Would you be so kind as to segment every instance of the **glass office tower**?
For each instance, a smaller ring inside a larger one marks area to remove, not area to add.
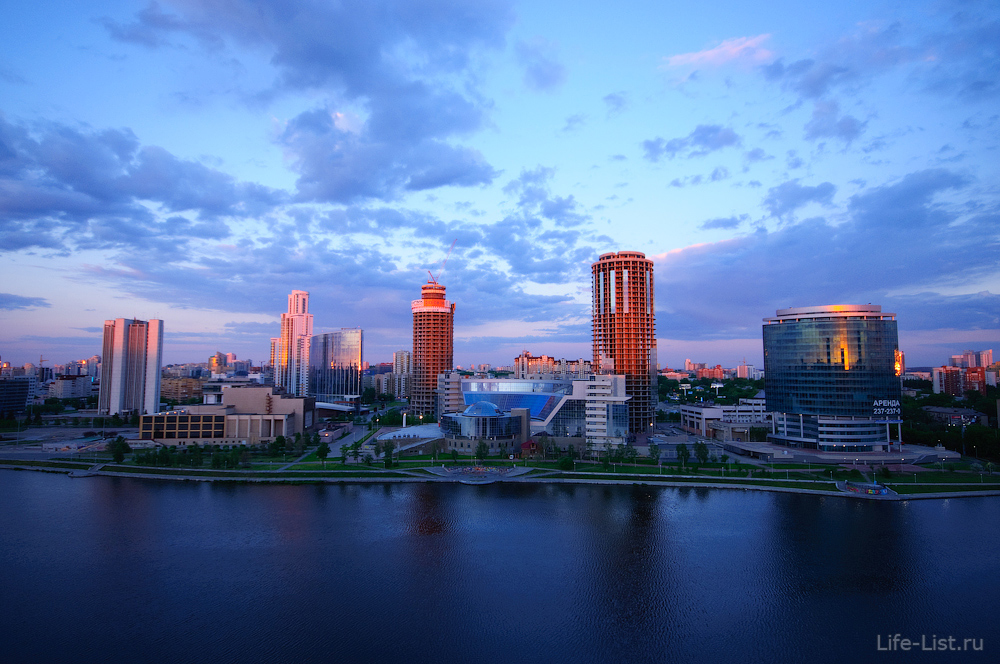
[[[898,334],[895,314],[883,313],[879,305],[829,305],[778,310],[775,317],[766,319],[763,329],[766,404],[773,417],[772,441],[792,446],[850,452],[874,451],[888,444],[889,423],[899,423],[900,397]]]
[[[363,359],[363,333],[361,329],[342,329],[338,331],[316,335],[311,338],[309,362],[310,371],[309,380],[310,396],[321,402],[350,401],[359,399],[362,393],[361,382],[361,374]]]

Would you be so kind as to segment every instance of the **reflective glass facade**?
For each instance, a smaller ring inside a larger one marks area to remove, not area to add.
[[[309,362],[309,393],[319,401],[336,401],[361,397],[361,369],[363,365],[363,331],[359,329],[343,329],[339,331],[317,335],[311,338]]]
[[[440,428],[446,438],[480,439],[513,438],[520,433],[521,418],[507,413],[502,413],[494,404],[479,402],[470,406],[462,413],[457,413],[442,415],[440,419]]]
[[[515,408],[527,408],[532,419],[545,420],[558,405],[562,396],[547,394],[524,394],[500,392],[467,392],[462,395],[466,405],[471,405],[478,402],[486,401],[494,404],[503,411],[509,411]]]
[[[892,314],[882,314],[879,307],[868,305],[849,311],[838,311],[839,306],[807,308],[803,313],[793,313],[769,320],[763,327],[763,338],[767,410],[789,413],[839,416],[872,417],[872,402],[877,399],[900,399],[900,382],[895,369],[895,361],[898,344],[897,324]]]
[[[901,391],[897,361],[898,347],[897,325],[894,314],[882,313],[879,305],[829,305],[781,310],[763,326],[766,408],[773,416],[773,430],[768,439],[787,445],[836,452],[868,452],[880,449],[889,441],[888,421],[898,421],[898,416],[874,415],[875,403],[895,402],[898,407]]]

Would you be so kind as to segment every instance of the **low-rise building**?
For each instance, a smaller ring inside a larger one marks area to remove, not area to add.
[[[988,427],[988,416],[972,409],[966,408],[958,408],[925,406],[920,408],[934,420],[945,424],[958,426],[970,424],[981,424]]]
[[[90,397],[91,393],[92,381],[91,377],[84,375],[63,375],[48,384],[48,397],[53,398],[65,399]]]
[[[206,444],[257,444],[270,441],[280,435],[290,437],[308,430],[313,426],[315,417],[315,399],[311,397],[299,397],[277,394],[272,386],[232,386],[221,393],[222,403],[192,405],[141,417],[140,434],[141,439],[169,445]]]
[[[761,398],[744,398],[737,405],[693,404],[680,405],[681,428],[690,433],[725,441],[738,440],[743,441],[748,440],[749,429],[753,427],[770,427],[771,415],[766,410],[765,400]]]
[[[161,380],[161,388],[160,397],[161,401],[173,401],[177,403],[185,403],[192,399],[198,399],[200,402],[203,398],[203,389],[204,381],[196,378],[165,378]]]
[[[533,376],[525,379],[468,377],[455,372],[440,375],[438,390],[439,403],[445,413],[456,413],[481,402],[492,402],[502,412],[511,412],[520,407],[528,410],[532,435],[549,435],[561,448],[573,444],[579,449],[584,446],[591,450],[601,450],[614,445],[625,443],[629,439],[628,426],[629,400],[624,376],[591,374],[586,379],[570,379],[547,376]]]

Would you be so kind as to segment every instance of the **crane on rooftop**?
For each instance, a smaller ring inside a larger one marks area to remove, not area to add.
[[[438,284],[438,280],[445,268],[447,262],[457,242],[457,237],[452,243],[447,253],[445,258],[442,262],[442,265],[437,277],[436,278],[430,270],[427,270],[430,277],[430,281],[435,284]]]

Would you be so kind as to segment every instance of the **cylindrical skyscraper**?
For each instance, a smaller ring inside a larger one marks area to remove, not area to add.
[[[595,371],[624,375],[626,379],[626,393],[629,397],[629,433],[646,433],[652,430],[656,400],[656,350],[653,263],[640,252],[623,251],[603,254],[592,266],[593,282],[593,350]]]
[[[436,403],[435,392],[438,374],[447,372],[453,368],[453,321],[455,304],[445,300],[445,286],[432,281],[422,285],[422,299],[412,301],[411,308],[413,315],[413,345],[412,349],[413,379],[410,391],[411,416],[426,415],[436,415]]]
[[[879,305],[827,305],[777,310],[775,317],[764,319],[763,336],[766,406],[772,417],[771,441],[790,446],[849,453],[879,451],[890,444],[890,423],[901,425],[900,384],[901,363],[895,314],[882,312]]]

